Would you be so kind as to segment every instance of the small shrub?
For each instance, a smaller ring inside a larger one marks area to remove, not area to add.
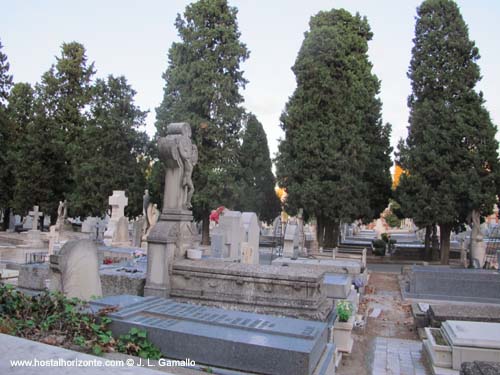
[[[347,301],[339,301],[337,305],[336,311],[340,322],[347,322],[352,315],[353,313],[353,307],[351,302]]]
[[[386,242],[382,239],[376,239],[378,240],[373,240],[372,243],[373,253],[376,255],[381,255],[381,256],[385,255],[386,249]]]

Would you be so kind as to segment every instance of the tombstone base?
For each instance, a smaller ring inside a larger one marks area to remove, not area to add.
[[[146,284],[144,290],[144,296],[155,296],[167,298],[170,293],[170,276],[174,258],[185,258],[187,250],[193,247],[195,231],[192,222],[193,219],[191,211],[166,209],[162,213],[158,221],[151,231],[147,239],[148,265]]]
[[[25,246],[22,247],[39,248],[45,248],[45,245],[42,239],[40,230],[29,230],[27,233],[27,237]]]

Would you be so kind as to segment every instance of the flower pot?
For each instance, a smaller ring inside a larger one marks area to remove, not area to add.
[[[427,340],[424,340],[424,346],[427,346],[427,353],[429,354],[432,364],[439,367],[448,368],[452,368],[452,349],[447,340],[445,336],[439,328],[432,328],[426,327],[425,330]],[[435,335],[440,338],[440,342],[437,341]]]
[[[352,351],[353,341],[351,334],[353,328],[354,322],[354,316],[351,316],[347,322],[340,322],[338,318],[335,320],[333,328],[333,340],[338,350],[345,353],[349,353]]]

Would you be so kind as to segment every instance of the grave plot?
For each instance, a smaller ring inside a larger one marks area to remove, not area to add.
[[[167,357],[180,359],[189,358],[205,365],[264,374],[284,374],[295,375],[331,373],[334,346],[328,343],[328,327],[326,323],[234,311],[175,302],[173,300],[154,297],[122,296],[105,297],[91,303],[92,309],[97,310],[102,307],[119,305],[119,310],[108,315],[112,319],[111,328],[115,335],[126,333],[134,326],[148,331],[148,337]]]
[[[500,324],[495,323],[460,321],[445,321],[441,328],[425,328],[426,338],[424,341],[424,347],[428,360],[432,367],[433,373],[438,374],[458,373],[461,367],[464,362],[482,361],[491,362],[500,362]],[[450,373],[450,369],[455,371]]]

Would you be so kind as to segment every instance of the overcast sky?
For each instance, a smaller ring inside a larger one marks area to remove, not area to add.
[[[150,136],[154,134],[155,109],[162,100],[164,82],[161,76],[167,67],[167,52],[172,42],[179,39],[174,24],[176,13],[182,13],[189,1],[176,0],[150,1],[100,0],[70,1],[0,0],[2,19],[0,26],[0,37],[11,66],[10,70],[16,82],[37,82],[60,54],[60,47],[63,42],[79,41],[86,47],[88,59],[95,62],[98,78],[109,74],[124,75],[137,93],[136,102],[143,110],[150,109],[146,129]],[[406,75],[411,55],[416,11],[420,1],[406,0],[230,0],[230,4],[239,8],[238,19],[242,40],[251,52],[250,57],[242,66],[249,83],[243,93],[247,110],[252,111],[264,125],[272,155],[277,151],[278,138],[284,136],[279,127],[279,117],[296,84],[291,69],[303,40],[303,34],[308,28],[308,19],[322,9],[343,8],[367,17],[375,37],[369,44],[369,53],[374,72],[381,81],[381,97],[383,104],[383,119],[393,125],[392,146],[396,145],[399,138],[406,136],[408,113],[406,102],[411,88]],[[469,29],[471,39],[475,40],[481,55],[479,62],[483,79],[478,86],[484,93],[487,107],[496,125],[500,122],[499,88],[500,84],[500,56],[498,24],[500,17],[500,0],[459,0],[458,4]]]

